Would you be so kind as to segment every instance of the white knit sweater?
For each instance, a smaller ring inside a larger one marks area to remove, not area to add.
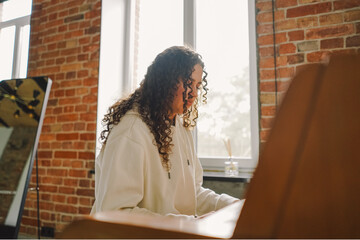
[[[183,127],[180,118],[176,115],[176,123],[172,130],[173,146],[170,158],[171,165],[170,178],[167,171],[162,165],[157,147],[153,144],[155,140],[148,127],[142,120],[137,112],[132,110],[128,112],[112,130],[107,141],[96,160],[95,165],[95,196],[96,200],[93,206],[92,214],[99,211],[122,210],[151,214],[167,215],[188,218],[193,218],[219,209],[232,203],[237,199],[225,194],[218,195],[211,190],[202,187],[203,171],[195,152],[191,132]]]

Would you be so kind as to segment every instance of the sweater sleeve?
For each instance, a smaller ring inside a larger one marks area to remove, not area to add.
[[[128,137],[121,136],[106,144],[106,148],[102,154],[101,159],[97,164],[96,169],[97,178],[96,179],[96,183],[97,187],[95,204],[92,212],[119,210],[128,212],[139,213],[149,215],[161,215],[144,208],[137,207],[144,197],[144,178],[146,170],[145,151],[141,145]],[[194,219],[194,216],[191,216],[179,214],[166,214],[166,216],[180,218],[190,220]]]
[[[197,195],[197,214],[200,216],[209,212],[218,210],[233,203],[237,201],[239,201],[239,199],[238,199],[226,194],[218,194],[213,191],[209,189],[205,188],[202,187],[203,179],[203,170],[201,166],[200,162],[197,157],[195,160],[196,167],[195,172],[195,180]]]
[[[102,211],[117,210],[136,207],[143,197],[144,186],[145,154],[142,146],[126,136],[120,136],[107,143],[103,152],[100,160],[96,162],[96,177],[95,181],[97,182],[96,201],[96,212]]]

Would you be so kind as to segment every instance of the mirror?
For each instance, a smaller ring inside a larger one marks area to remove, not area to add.
[[[32,170],[38,142],[41,131],[44,116],[52,82],[48,77],[36,77],[32,78],[4,80],[0,81],[0,238],[17,238],[22,214]]]

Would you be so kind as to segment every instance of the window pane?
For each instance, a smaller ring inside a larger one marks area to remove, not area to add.
[[[0,20],[5,21],[29,15],[31,14],[32,2],[32,0],[8,0],[10,1],[5,1],[3,4],[2,19]]]
[[[251,157],[250,106],[249,77],[249,58],[248,13],[247,0],[197,0],[196,13],[197,19],[196,34],[196,42],[197,50],[203,57],[208,74],[208,104],[200,107],[198,130],[198,155],[202,157],[224,157],[228,156],[223,140],[226,139],[231,139],[232,156],[246,158]]]
[[[14,49],[15,27],[16,26],[11,26],[6,28],[0,29],[0,54],[1,52],[0,59],[0,79],[10,79],[12,76],[13,55]]]
[[[167,48],[174,45],[183,45],[183,0],[140,0],[139,16],[137,16],[139,27],[137,38],[137,43],[135,44],[134,79],[136,79],[136,83],[139,84],[145,75],[147,68],[158,54]]]
[[[27,75],[28,56],[29,48],[30,27],[30,26],[31,25],[27,25],[21,28],[20,39],[21,44],[20,53],[20,69],[19,78],[25,78]]]

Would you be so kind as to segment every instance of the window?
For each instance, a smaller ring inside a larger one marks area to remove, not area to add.
[[[194,134],[198,155],[205,169],[214,170],[224,169],[224,162],[228,156],[223,140],[227,139],[231,140],[233,158],[238,161],[241,168],[255,168],[257,161],[259,144],[258,139],[258,116],[256,66],[255,51],[255,6],[253,0],[138,0],[134,1],[126,0],[116,2],[116,0],[104,0],[102,7],[102,21],[100,69],[100,88],[106,85],[103,81],[102,74],[108,74],[111,68],[120,68],[119,79],[127,79],[120,82],[117,87],[111,86],[110,93],[103,93],[99,88],[99,99],[110,95],[113,99],[97,114],[101,120],[107,108],[119,95],[133,91],[142,79],[148,66],[158,53],[171,45],[189,45],[194,47],[203,57],[208,75],[209,89],[208,104],[200,107],[200,114],[197,128]],[[102,45],[110,45],[105,42],[110,41],[109,36],[113,38],[116,25],[114,4],[118,5],[117,17],[122,13],[126,16],[120,20],[123,28],[119,30],[119,53],[123,53],[114,67],[108,67],[109,59],[116,59],[114,51],[109,50],[107,58]],[[107,38],[104,30],[105,24],[109,30]]]
[[[1,54],[0,59],[0,79],[23,78],[27,76],[28,51],[29,47],[30,27],[30,18],[32,2],[31,0],[9,0],[0,4],[0,50]]]

